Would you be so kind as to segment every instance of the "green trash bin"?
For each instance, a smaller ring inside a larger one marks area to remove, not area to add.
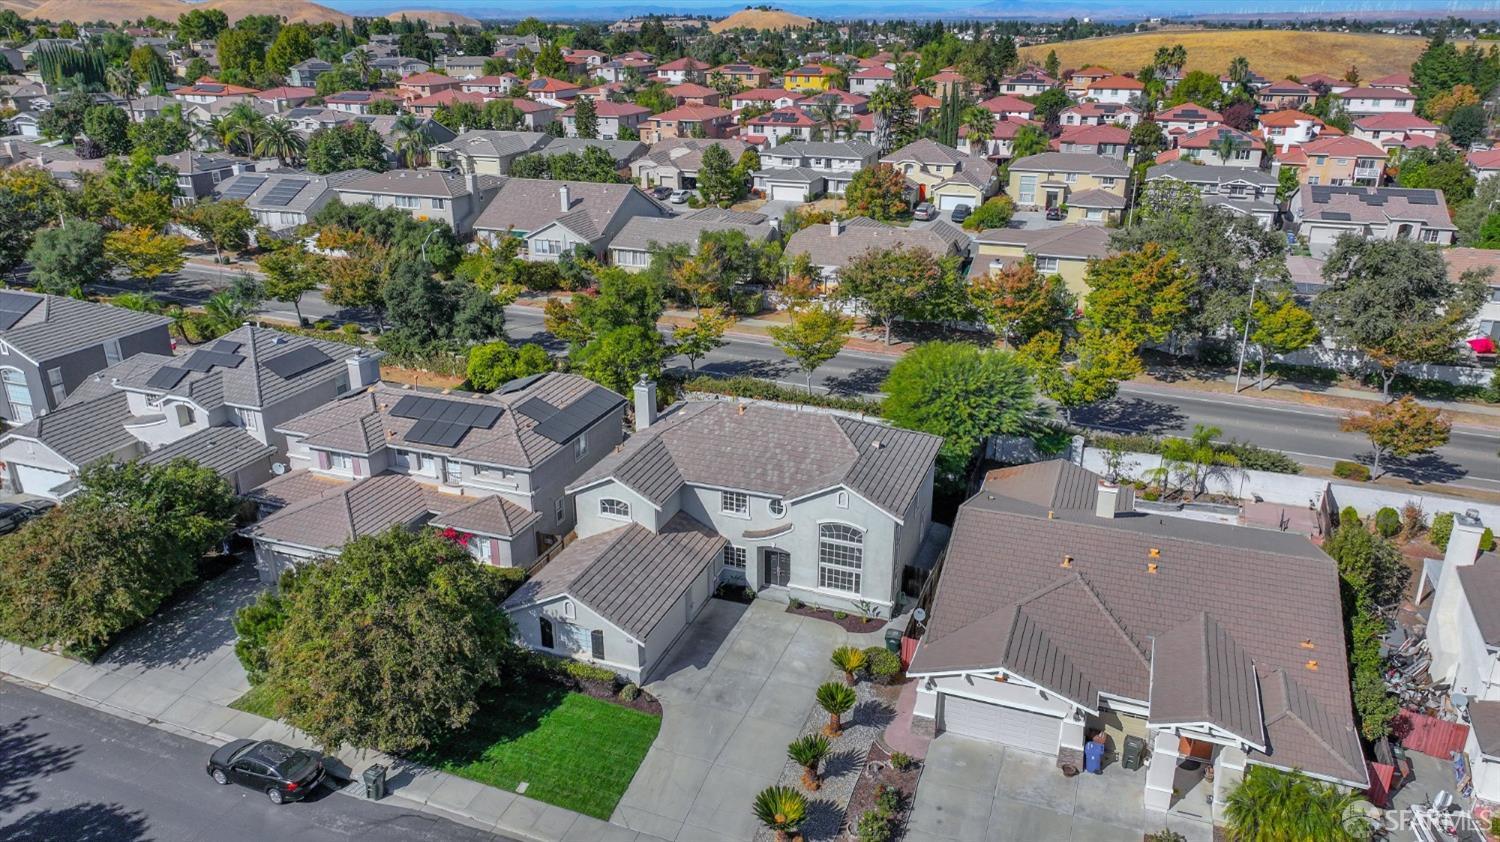
[[[898,655],[901,653],[901,642],[904,634],[900,628],[890,627],[885,630],[884,639],[887,650]]]
[[[362,774],[367,799],[379,801],[386,796],[386,768],[382,765],[377,764],[369,767]]]

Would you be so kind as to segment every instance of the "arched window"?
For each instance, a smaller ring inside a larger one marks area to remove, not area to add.
[[[604,498],[600,500],[600,515],[607,517],[628,520],[630,517],[630,507],[628,503],[619,499],[609,498]]]
[[[861,593],[862,555],[863,533],[857,528],[843,524],[830,523],[819,526],[819,587],[855,593]]]

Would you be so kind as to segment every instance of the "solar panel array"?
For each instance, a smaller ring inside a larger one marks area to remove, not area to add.
[[[259,175],[243,174],[223,192],[222,197],[226,199],[237,200],[243,200],[248,198],[267,180],[267,176]]]
[[[41,299],[33,296],[14,293],[0,292],[0,330],[8,330],[17,323],[39,303]]]
[[[166,366],[159,369],[147,380],[147,387],[164,390],[173,388],[189,373],[184,369],[170,366]]]
[[[535,396],[517,406],[516,411],[536,421],[534,432],[555,443],[561,444],[567,442],[591,425],[616,405],[616,400],[606,392],[599,390],[592,390],[565,408],[559,408]]]
[[[796,113],[781,111],[775,111],[762,115],[759,119],[771,123],[795,123],[800,121],[801,115]]]
[[[1325,211],[1321,213],[1321,218],[1332,221],[1350,221],[1352,218],[1350,214],[1346,212],[1332,211]]]
[[[1407,200],[1410,204],[1423,205],[1434,205],[1438,204],[1436,194],[1429,192],[1414,192],[1407,196]]]
[[[503,413],[500,407],[421,396],[405,396],[389,411],[392,416],[416,420],[404,437],[408,442],[448,447],[456,446],[473,428],[491,428]]]
[[[282,207],[288,205],[307,186],[308,182],[302,179],[283,179],[274,186],[264,198],[263,203],[268,206],[275,206]]]
[[[546,376],[546,373],[541,373],[518,378],[508,381],[500,386],[497,391],[498,394],[509,394],[523,390],[539,380]]]
[[[236,353],[232,353],[210,349],[200,349],[187,357],[181,362],[181,367],[189,371],[206,372],[215,367],[236,368],[244,361],[244,357]]]
[[[332,361],[332,358],[313,345],[305,345],[264,362],[265,367],[284,380],[288,380],[312,369]]]

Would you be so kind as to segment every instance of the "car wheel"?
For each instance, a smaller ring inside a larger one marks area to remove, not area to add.
[[[274,804],[281,805],[285,799],[283,794],[280,789],[274,788],[269,788],[266,792],[268,799]]]
[[[214,769],[211,774],[212,779],[218,784],[223,785],[227,785],[229,782],[226,775],[222,769]]]

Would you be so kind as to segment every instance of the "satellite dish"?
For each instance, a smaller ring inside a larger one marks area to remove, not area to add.
[[[272,473],[279,476],[285,474],[289,467],[284,463],[274,463],[271,467]]]
[[[919,623],[925,622],[927,615],[925,609],[918,607],[913,612],[913,619]]]

